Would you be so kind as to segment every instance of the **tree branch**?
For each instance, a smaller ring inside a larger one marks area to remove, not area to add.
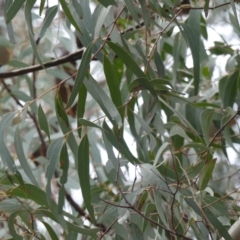
[[[88,220],[88,221],[92,223],[91,219],[85,212],[74,200],[70,194],[65,190],[65,197],[68,202],[78,213],[78,214]],[[105,226],[101,223],[97,223],[96,226],[100,228],[104,233],[107,230]]]
[[[40,64],[24,68],[10,72],[0,73],[0,79],[14,77],[37,71],[42,70],[44,66],[45,69],[48,68],[60,65],[68,62],[75,61],[81,59],[84,51],[84,48],[82,48],[77,51],[73,53],[69,54],[57,59],[44,63],[41,66]]]

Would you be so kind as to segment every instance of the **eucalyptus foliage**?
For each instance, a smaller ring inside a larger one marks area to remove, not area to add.
[[[0,68],[1,89],[0,94],[0,204],[1,216],[0,239],[7,239],[177,239],[238,239],[239,234],[232,226],[240,228],[237,221],[240,209],[239,202],[239,122],[238,117],[240,100],[239,5],[234,0],[201,1],[147,0],[101,0],[97,1],[81,0],[38,1],[34,0],[8,0],[2,1],[0,46],[6,47],[12,56],[11,61]]]

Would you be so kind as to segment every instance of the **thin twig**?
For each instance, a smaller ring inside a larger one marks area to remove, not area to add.
[[[131,209],[148,221],[157,226],[163,229],[167,232],[173,235],[175,235],[183,238],[184,239],[188,240],[192,240],[192,238],[187,237],[179,233],[175,232],[172,231],[168,229],[164,226],[155,221],[150,218],[149,218],[142,213],[137,209],[130,203],[129,202],[123,194],[123,197],[125,201],[129,206],[124,206],[113,204],[112,203],[105,200],[101,199],[102,200],[106,203],[108,203],[110,205],[122,208],[126,208]]]
[[[183,10],[184,9],[180,9],[177,13],[177,14],[172,17],[172,18],[166,26],[159,34],[155,42],[154,43],[152,48],[148,56],[148,60],[147,65],[145,71],[146,73],[147,71],[147,70],[150,64],[150,61],[155,49],[156,49],[157,43],[162,35],[167,29],[176,18],[180,15]]]
[[[110,231],[112,227],[118,220],[118,218],[116,218],[110,225],[106,230],[99,238],[98,240],[104,239],[102,238]]]
[[[65,190],[65,197],[68,202],[78,213],[78,214],[88,220],[88,221],[92,223],[92,221],[89,215],[85,213],[85,211],[77,204],[69,193]],[[106,231],[106,227],[101,223],[96,223],[97,228],[98,227],[102,229],[101,230],[105,232]]]
[[[238,110],[224,125],[216,132],[211,140],[207,146],[208,147],[210,147],[214,141],[216,137],[220,134],[229,123],[240,113],[240,110]]]
[[[29,116],[33,121],[39,136],[40,140],[42,144],[42,154],[43,152],[44,156],[46,156],[47,146],[44,140],[44,137],[39,126],[36,116],[28,110],[27,109],[27,113]],[[12,92],[10,88],[8,86],[2,78],[1,81],[3,85],[9,94],[15,101],[20,107],[24,108],[23,104],[20,102]]]

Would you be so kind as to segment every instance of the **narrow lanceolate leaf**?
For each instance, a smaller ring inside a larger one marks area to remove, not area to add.
[[[71,12],[67,4],[66,0],[59,0],[60,3],[65,14],[69,21],[76,29],[79,33],[82,33],[79,27],[72,14],[71,13]]]
[[[5,20],[7,24],[11,22],[11,21],[15,16],[18,12],[25,2],[27,0],[17,0],[17,1],[15,0],[8,9],[5,15]]]
[[[157,97],[157,94],[154,88],[150,83],[150,81],[146,78],[138,78],[134,80],[129,84],[129,90],[130,92],[134,92],[140,90],[147,90],[153,95],[151,96]]]
[[[117,6],[117,4],[115,0],[98,0],[99,4],[100,3],[106,8],[111,5]]]
[[[25,199],[29,199],[33,201],[42,206],[47,206],[48,204],[46,196],[46,193],[42,190],[35,186],[31,184],[25,184],[27,194],[24,193],[21,186],[19,186],[10,191],[12,196],[20,197]]]
[[[80,143],[78,150],[78,172],[80,183],[82,193],[84,201],[84,203],[89,213],[90,217],[93,222],[95,222],[94,210],[92,205],[91,202],[91,195],[89,169],[89,143],[87,135],[85,135]]]
[[[34,35],[32,23],[32,12],[31,12],[36,1],[37,0],[27,0],[25,7],[25,19],[28,27],[29,37],[34,54],[39,63],[42,65],[42,63],[41,59],[37,50],[37,46],[36,42],[34,38]]]
[[[41,31],[39,35],[39,36],[41,39],[44,35],[47,29],[51,24],[54,18],[55,17],[58,10],[58,6],[57,5],[52,7],[51,7],[48,9],[47,9],[43,24],[42,29],[41,27]]]
[[[139,23],[139,19],[138,14],[136,9],[138,8],[135,6],[133,1],[125,0],[124,1],[128,10],[130,14],[137,23]]]
[[[130,162],[133,164],[138,163],[139,163],[139,160],[134,157],[128,147],[126,143],[122,137],[116,137],[112,130],[109,127],[106,123],[105,121],[103,124],[103,130],[104,130],[103,134],[105,134],[108,140],[115,148],[118,151]]]
[[[102,130],[102,127],[92,122],[85,119],[78,119],[79,126],[80,125],[91,127],[98,128]]]
[[[12,213],[8,219],[8,225],[9,231],[14,240],[22,240],[23,238],[19,235],[16,233],[15,228],[15,219],[18,215],[18,211],[13,213]]]
[[[59,238],[51,226],[46,222],[42,221],[41,223],[44,225],[48,232],[52,240],[58,240]]]
[[[146,5],[146,4],[145,0],[139,0],[139,2],[141,6],[142,13],[144,22],[146,29],[150,28],[149,27],[150,21],[150,15],[149,11],[150,12]]]
[[[42,105],[39,105],[38,110],[38,119],[40,127],[40,129],[46,133],[48,137],[50,143],[50,134],[48,122],[47,118],[41,106]]]
[[[77,2],[79,1],[71,1],[71,3],[73,6],[80,19],[83,19],[83,11],[82,6]]]
[[[68,101],[66,108],[70,108],[73,103],[79,91],[79,89],[85,78],[87,73],[88,73],[89,67],[90,62],[92,53],[92,42],[87,48],[84,53],[82,58],[81,63],[78,70],[78,73],[76,77],[75,83],[73,87],[72,92]]]
[[[17,155],[22,168],[26,174],[26,175],[29,179],[35,186],[39,187],[39,185],[34,176],[32,171],[29,166],[28,162],[25,156],[22,144],[22,140],[20,136],[19,129],[17,128],[15,132],[14,141],[14,143]]]
[[[232,0],[230,0],[230,3],[234,14],[234,18],[235,17],[238,24],[238,28],[239,27],[238,14],[237,14],[235,2],[239,2],[238,1]]]
[[[120,82],[119,82],[117,73],[114,67],[107,57],[105,55],[104,58],[104,71],[109,89],[112,101],[118,109],[119,112],[122,118],[123,118],[124,110],[124,108],[120,108],[118,107],[122,106],[122,102],[121,95],[119,87],[120,87]]]
[[[209,6],[210,0],[205,0],[204,10],[205,14],[206,19],[208,16]]]
[[[64,185],[67,181],[68,175],[69,164],[69,160],[67,148],[66,143],[65,143],[62,148],[60,155],[60,169],[62,170],[62,174],[60,178],[60,182],[61,186],[59,191],[58,202],[58,213],[63,213],[63,209],[65,201],[65,190]]]
[[[16,172],[16,168],[15,163],[7,147],[6,148],[5,140],[4,136],[7,129],[10,126],[15,115],[15,113],[10,113],[12,112],[5,114],[2,118],[0,122],[0,152],[1,158],[4,163],[7,167],[10,172],[14,173]]]
[[[215,111],[210,109],[206,109],[202,112],[200,120],[201,122],[202,130],[204,138],[206,145],[208,145],[210,141],[210,134],[209,134],[213,123],[211,119],[212,119],[212,116],[214,112]]]
[[[90,78],[89,80],[85,79],[84,82],[85,85],[88,91],[91,95],[96,101],[99,105],[103,111],[107,116],[114,126],[118,126],[119,129],[122,125],[122,120],[120,115],[116,107],[101,87],[94,79]]]
[[[165,78],[165,68],[163,62],[159,53],[155,51],[154,54],[154,61],[157,69],[158,75],[159,73],[160,78]]]
[[[16,173],[14,175],[19,184],[22,188],[25,193],[26,193],[26,189],[24,181],[19,171],[16,171]]]
[[[100,32],[107,16],[109,15],[109,11],[113,8],[109,7],[106,7],[108,8],[101,8],[98,18],[98,19],[95,26],[94,33],[94,39],[98,38],[100,36]]]
[[[67,181],[68,176],[69,160],[67,148],[66,144],[64,144],[61,150],[60,157],[60,167],[62,170],[62,174],[60,179],[60,183],[63,184],[65,184]]]
[[[41,16],[42,12],[43,12],[46,0],[41,0],[39,11],[39,15]]]
[[[209,161],[205,164],[201,173],[200,172],[199,181],[199,188],[200,190],[204,190],[207,187],[210,180],[211,179],[213,170],[216,163],[216,159],[217,161],[216,157],[215,159],[213,159]]]
[[[224,225],[223,227],[223,225],[215,215],[213,212],[211,212],[209,208],[204,208],[204,212],[206,217],[211,224],[216,230],[218,232],[219,236],[223,237],[223,239],[227,240],[231,240],[233,239],[230,235],[228,231]]]
[[[49,163],[46,170],[46,175],[45,175],[47,179],[46,194],[49,205],[50,205],[51,201],[51,181],[53,177],[56,170],[57,164],[59,163],[60,157],[60,153],[64,142],[63,138],[59,138],[59,139],[54,140],[50,145],[47,152],[47,156],[49,160]]]
[[[67,134],[67,142],[75,157],[77,157],[77,150],[78,146],[75,138],[73,133],[71,131],[71,127],[69,122],[68,117],[64,108],[62,100],[60,95],[58,94],[57,94],[55,99],[55,103],[56,111],[57,115],[58,123],[61,129],[64,134]]]
[[[199,44],[199,40],[198,36],[196,36],[195,32],[189,26],[185,24],[182,24],[184,36],[189,44],[190,49],[191,49],[193,60],[194,70],[193,68],[194,82],[194,94],[197,95],[199,90],[200,78],[200,63]]]
[[[107,42],[108,44],[116,54],[124,63],[136,76],[140,78],[140,77],[147,78],[145,74],[141,69],[136,62],[132,57],[124,48],[119,45],[116,44],[112,42]]]
[[[13,189],[8,193],[12,195],[13,196],[23,198],[29,200],[29,199],[35,202],[39,205],[44,207],[48,207],[49,206],[47,197],[45,192],[37,187],[31,184],[25,184],[26,192],[26,194],[23,190],[21,186],[19,186]],[[58,211],[57,205],[50,197],[50,209],[51,213],[54,217],[54,220],[60,224],[61,226],[66,231],[68,231],[68,225],[64,218],[62,214],[58,214],[57,209]]]
[[[92,236],[93,239],[97,239],[96,235],[99,231],[101,229],[97,228],[82,228],[69,222],[66,222],[67,226],[69,230],[70,231],[74,231],[81,234],[89,236]],[[57,221],[57,220],[53,214],[48,210],[45,209],[47,208],[39,208],[34,211],[34,215],[38,217],[38,214],[41,219],[43,215],[53,220],[53,221]],[[66,216],[69,217],[69,215]],[[67,239],[69,239],[68,237]]]
[[[78,119],[83,118],[85,110],[86,99],[87,95],[87,90],[84,84],[82,84],[79,89],[78,98],[77,113],[77,117]],[[77,125],[78,129],[78,134],[81,139],[81,125],[78,121]]]
[[[233,103],[234,104],[237,92],[237,84],[239,80],[239,71],[237,71],[235,72],[227,78],[225,77],[221,78],[220,82],[219,83],[219,94],[222,101],[223,105],[224,108],[229,107],[233,107]],[[229,94],[230,93],[232,94]]]

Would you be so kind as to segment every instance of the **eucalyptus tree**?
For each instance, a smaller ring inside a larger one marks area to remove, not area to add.
[[[160,1],[104,0],[94,1],[86,0],[32,1],[32,0],[1,1],[0,72],[1,85],[0,126],[0,181],[1,239],[226,239],[238,239],[239,234],[239,162],[239,134],[238,119],[240,95],[239,59],[239,40],[240,30],[238,17],[239,7],[236,0],[211,1],[182,1],[166,0]]]

